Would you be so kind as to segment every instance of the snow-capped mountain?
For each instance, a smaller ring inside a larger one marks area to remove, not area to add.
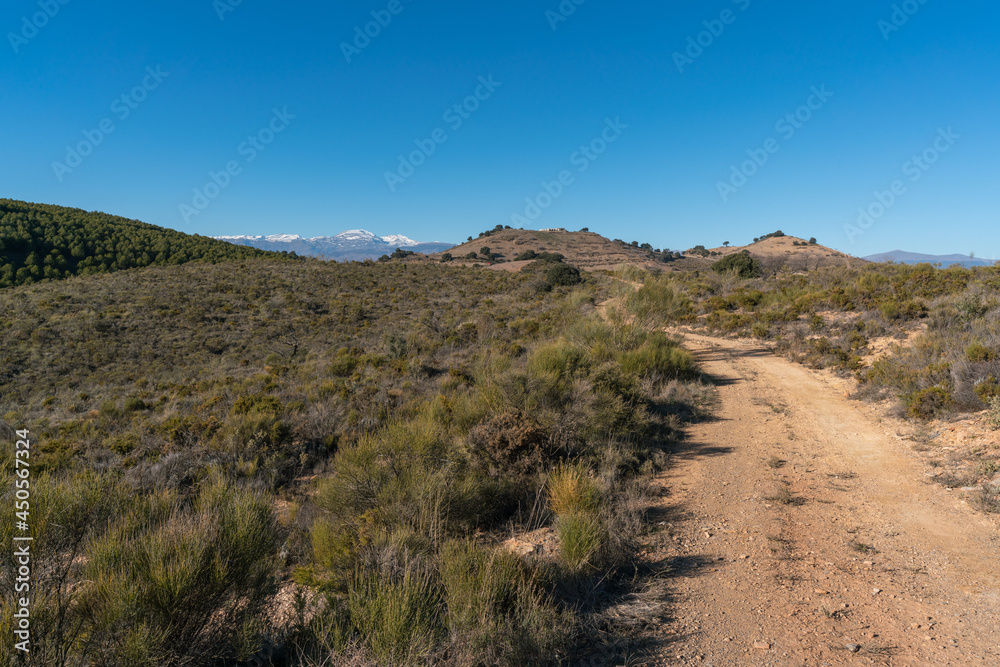
[[[891,261],[903,264],[917,264],[921,263],[940,264],[945,267],[957,264],[969,268],[977,266],[991,266],[995,264],[996,260],[976,258],[972,255],[962,255],[958,254],[946,255],[933,255],[896,250],[889,252],[862,258],[874,262],[884,262]]]
[[[372,259],[376,259],[399,248],[420,253],[432,253],[444,251],[456,244],[431,242],[419,242],[402,235],[389,235],[381,237],[366,230],[348,230],[333,236],[308,238],[297,235],[284,234],[263,236],[220,236],[214,238],[236,244],[251,246],[262,250],[294,252],[301,255],[341,261]]]
[[[420,243],[402,235],[389,235],[381,238],[391,245],[396,245],[403,248],[410,246],[420,245]]]

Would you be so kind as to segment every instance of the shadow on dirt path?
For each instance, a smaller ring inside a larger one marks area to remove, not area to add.
[[[905,443],[863,412],[822,377],[750,343],[685,334],[686,343],[715,385],[718,401],[715,417],[689,427],[686,439],[674,448],[670,468],[656,479],[661,497],[648,516],[660,530],[658,552],[650,557],[670,565],[673,612],[652,665],[1000,665],[1000,578],[997,565],[1000,546],[996,522],[975,512],[958,496],[926,482]]]

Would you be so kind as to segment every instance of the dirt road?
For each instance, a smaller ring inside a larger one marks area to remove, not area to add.
[[[673,612],[656,665],[913,665],[1000,666],[1000,532],[995,521],[970,509],[958,493],[930,484],[908,445],[830,379],[773,355],[751,343],[686,334],[687,344],[716,383],[719,403],[713,420],[693,426],[676,453],[669,471],[657,480],[664,494],[653,518],[661,528],[661,547],[673,564]]]

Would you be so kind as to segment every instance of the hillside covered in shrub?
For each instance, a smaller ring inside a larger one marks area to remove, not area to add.
[[[154,265],[171,265],[194,261],[218,262],[265,256],[264,252],[200,236],[187,234],[112,215],[50,205],[35,204],[0,198],[0,288],[66,278],[77,275],[89,275]]]
[[[31,435],[31,530],[36,568],[32,604],[32,664],[74,665],[284,664],[550,664],[579,661],[594,651],[621,660],[650,615],[667,613],[652,573],[636,556],[642,521],[643,478],[664,466],[680,427],[700,411],[701,391],[692,357],[652,325],[673,311],[673,294],[653,286],[599,309],[617,282],[585,274],[553,286],[536,277],[433,263],[328,263],[251,259],[239,264],[182,264],[29,285],[0,292],[3,427],[0,538],[10,544],[14,523],[13,430],[28,429]],[[548,530],[561,546],[549,559],[523,558],[500,546],[507,537]],[[0,618],[0,655],[17,665],[11,643],[14,605],[5,600]],[[13,568],[2,569],[0,591],[13,595]]]

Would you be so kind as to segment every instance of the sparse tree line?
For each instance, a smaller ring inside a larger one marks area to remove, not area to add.
[[[639,249],[645,251],[650,258],[664,263],[668,263],[683,257],[682,253],[664,249],[654,248],[650,243],[641,243],[638,241],[633,241],[629,243],[621,239],[614,239],[613,242],[623,247],[629,247]]]

